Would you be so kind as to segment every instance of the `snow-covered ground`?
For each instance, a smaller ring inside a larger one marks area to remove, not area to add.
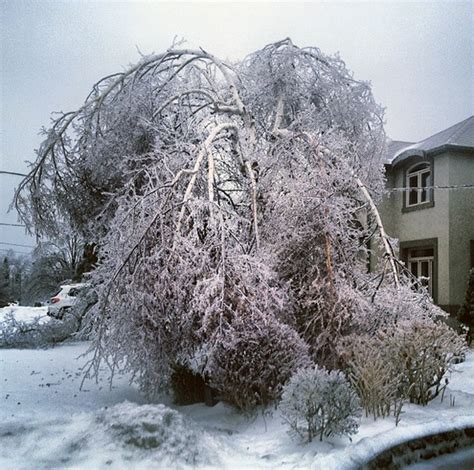
[[[7,319],[9,315],[13,315],[16,320],[20,322],[31,323],[37,318],[39,319],[39,323],[44,323],[50,320],[50,317],[47,316],[47,311],[48,307],[31,307],[25,306],[11,305],[11,306],[0,308],[0,330],[1,328],[1,324]]]
[[[393,418],[375,421],[364,418],[358,434],[351,439],[337,438],[305,445],[292,441],[277,411],[248,419],[222,403],[210,408],[200,404],[180,407],[170,405],[168,398],[161,401],[167,405],[152,404],[130,383],[126,375],[117,376],[110,389],[106,374],[96,383],[88,379],[80,390],[88,342],[67,344],[46,350],[0,349],[0,469],[83,468],[143,469],[150,468],[281,469],[353,469],[381,450],[408,439],[460,426],[474,426],[474,353],[470,351],[465,362],[456,366],[443,400],[436,399],[426,407],[406,404],[401,423],[396,427]]]

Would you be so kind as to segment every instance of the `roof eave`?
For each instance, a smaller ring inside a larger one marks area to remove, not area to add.
[[[450,151],[454,151],[462,153],[474,153],[474,147],[466,146],[462,146],[454,144],[444,144],[442,145],[428,150],[418,149],[407,149],[403,151],[395,157],[392,161],[385,164],[388,168],[393,168],[406,160],[411,157],[417,156],[421,158],[425,158],[428,156],[433,156]]]

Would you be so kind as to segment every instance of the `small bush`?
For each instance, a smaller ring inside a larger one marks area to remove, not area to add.
[[[284,387],[281,403],[279,407],[283,417],[290,427],[290,433],[299,436],[306,441],[311,442],[314,437],[318,436],[321,441],[326,437],[333,435],[350,435],[356,433],[358,428],[358,418],[362,415],[358,397],[341,372],[337,371],[329,372],[323,368],[315,366],[299,369]]]
[[[397,323],[377,332],[374,336],[364,335],[352,335],[344,338],[339,351],[350,381],[361,399],[361,403],[367,414],[372,414],[374,418],[388,416],[392,411],[398,422],[404,400],[424,405],[440,394],[448,380],[443,378],[453,365],[463,354],[466,347],[464,339],[444,323],[425,318],[425,319],[402,320]]]
[[[388,354],[388,349],[382,338],[376,336],[372,337],[368,335],[351,335],[344,338],[339,348],[340,353],[348,379],[356,391],[367,416],[371,415],[375,418],[389,416],[392,412],[398,421],[401,412],[404,398],[405,398],[402,385],[403,379],[400,369],[391,359]]]
[[[403,378],[403,386],[406,395],[410,402],[425,405],[439,394],[446,385],[447,379],[442,386],[442,379],[456,361],[464,354],[466,347],[465,340],[447,325],[441,322],[436,322],[430,319],[402,321],[388,331],[384,339],[387,349],[387,353]]]
[[[217,390],[222,398],[244,411],[249,411],[257,405],[266,405],[280,398],[283,385],[298,368],[309,363],[307,346],[294,330],[273,318],[254,316],[250,319],[244,319],[232,322],[232,327],[214,347],[211,353],[205,372],[210,379],[210,385]]]

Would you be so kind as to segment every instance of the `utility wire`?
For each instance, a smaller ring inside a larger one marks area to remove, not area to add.
[[[418,190],[443,189],[443,190],[462,189],[474,189],[474,184],[465,184],[463,185],[438,185],[419,187],[404,187],[386,188],[386,191],[391,192],[395,192],[399,191],[401,192],[405,191]]]
[[[22,227],[27,227],[24,225],[20,224],[4,223],[0,223],[0,226],[5,226]]]
[[[27,255],[31,255],[31,253],[29,252],[23,252],[10,249],[8,249],[0,248],[0,251],[10,253],[8,252],[12,252],[18,254]]]
[[[18,244],[14,243],[4,242],[0,241],[0,244],[4,245],[8,245],[20,247],[30,248],[34,248],[34,246],[28,245]]]
[[[6,171],[0,170],[0,174],[14,175],[16,176],[25,177],[29,175],[21,173],[16,172]]]

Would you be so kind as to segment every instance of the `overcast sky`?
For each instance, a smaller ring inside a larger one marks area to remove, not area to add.
[[[452,0],[440,2],[427,1],[325,2],[196,2],[40,1],[0,0],[1,67],[0,72],[0,170],[25,172],[25,161],[34,159],[34,150],[40,143],[39,128],[48,125],[51,111],[70,111],[80,106],[93,83],[103,76],[120,70],[139,59],[137,48],[143,53],[161,52],[169,46],[175,36],[186,39],[190,46],[200,46],[224,58],[237,59],[266,44],[288,36],[299,46],[316,46],[328,54],[339,53],[356,78],[371,81],[376,100],[386,108],[386,131],[393,139],[418,141],[474,114],[473,2]],[[0,222],[17,223],[15,214],[5,214],[18,178],[0,175]],[[0,226],[0,242],[33,244],[18,228]],[[18,251],[29,251],[24,248],[11,246]],[[1,251],[8,246],[0,244]]]

